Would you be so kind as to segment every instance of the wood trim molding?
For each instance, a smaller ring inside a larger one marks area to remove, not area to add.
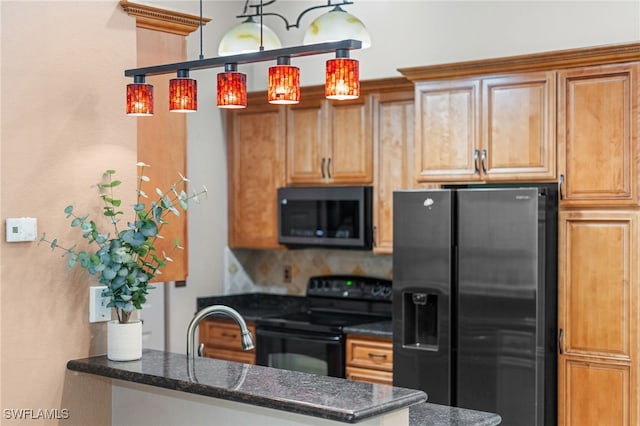
[[[601,65],[640,60],[640,43],[621,44],[563,50],[507,57],[442,64],[398,69],[398,71],[411,81],[432,80],[502,73],[510,73],[524,71],[528,72],[596,65]]]
[[[135,16],[137,27],[185,36],[189,35],[200,27],[200,17],[197,16],[136,3],[132,3],[127,0],[121,0],[120,5],[125,12],[130,16]],[[211,21],[211,19],[202,17],[202,21],[203,25]]]
[[[361,80],[360,84],[361,90],[361,95],[365,95],[373,92],[377,93],[388,92],[394,92],[404,90],[414,91],[414,83],[403,77],[390,77],[388,78],[366,80]],[[301,86],[301,97],[307,97],[324,96],[325,85]],[[257,92],[248,92],[248,101],[251,100],[266,102],[267,96],[267,91],[259,91]]]

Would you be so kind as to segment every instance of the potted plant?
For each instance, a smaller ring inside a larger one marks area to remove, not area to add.
[[[100,283],[106,286],[102,296],[110,298],[107,306],[114,309],[117,319],[108,322],[108,359],[121,361],[141,358],[141,321],[132,319],[132,313],[142,308],[149,290],[154,288],[150,282],[172,258],[164,251],[159,253],[154,244],[157,238],[161,238],[161,229],[169,224],[167,216],[179,216],[181,211],[187,210],[190,200],[198,201],[199,196],[207,193],[206,187],[189,195],[185,190],[188,180],[183,176],[166,191],[155,188],[154,199],[150,199],[143,186],[151,180],[144,173],[144,169],[149,166],[143,163],[137,163],[139,173],[137,179],[136,198],[131,219],[125,222],[121,219],[125,213],[120,210],[122,201],[116,198],[114,189],[122,183],[114,178],[115,170],[107,170],[103,175],[103,180],[95,185],[103,205],[103,212],[113,233],[101,232],[97,223],[89,219],[89,214],[77,215],[72,205],[67,206],[64,211],[71,220],[71,227],[78,228],[89,246],[98,246],[94,251],[81,249],[75,244],[67,248],[60,245],[57,239],[48,240],[45,233],[39,241],[48,243],[53,250],[62,250],[70,268],[78,266],[87,270],[92,275],[97,275]],[[120,333],[131,336],[132,341],[117,338]],[[181,249],[178,241],[174,241],[174,249]]]

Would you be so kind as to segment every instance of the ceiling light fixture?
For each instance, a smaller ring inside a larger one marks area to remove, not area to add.
[[[300,98],[299,69],[290,65],[290,59],[296,57],[335,53],[337,58],[327,61],[325,90],[328,99],[353,99],[359,97],[359,79],[358,60],[349,59],[349,51],[363,48],[363,41],[370,45],[369,35],[362,40],[350,38],[339,40],[330,40],[290,47],[265,49],[265,35],[269,30],[262,24],[263,16],[278,16],[284,20],[287,28],[298,27],[302,16],[312,10],[328,7],[335,8],[328,13],[346,13],[338,6],[354,3],[348,0],[334,3],[330,0],[326,4],[308,8],[299,15],[295,24],[290,24],[281,14],[263,12],[264,5],[274,4],[276,0],[262,1],[257,5],[250,5],[249,0],[245,1],[245,14],[238,16],[248,20],[244,22],[257,27],[260,35],[257,50],[248,52],[242,47],[241,52],[228,54],[236,51],[220,42],[218,57],[205,59],[202,53],[203,36],[202,31],[202,0],[200,0],[200,58],[196,60],[124,70],[124,76],[134,78],[134,83],[127,86],[127,115],[153,115],[153,86],[145,83],[145,76],[173,73],[177,73],[177,78],[170,81],[170,111],[193,112],[197,109],[197,86],[195,80],[188,78],[190,71],[222,67],[226,70],[217,75],[217,105],[222,108],[243,108],[247,106],[246,75],[238,72],[237,65],[269,61],[276,61],[277,65],[269,68],[269,80],[268,99],[269,103],[284,104],[298,103]],[[257,13],[250,15],[246,14],[248,7],[254,7]],[[260,24],[252,20],[254,16],[260,16]],[[278,45],[271,43],[269,47]]]
[[[272,104],[297,104],[300,100],[300,71],[298,67],[290,66],[290,57],[277,57],[277,65],[269,68],[268,77],[268,102]]]
[[[177,78],[170,80],[169,87],[169,110],[173,112],[193,112],[197,110],[197,81],[193,79],[189,78],[189,70],[183,69],[177,71]]]
[[[134,74],[134,83],[128,84],[126,90],[126,114],[132,116],[148,116],[153,115],[154,110],[153,95],[153,85],[146,83],[145,74]]]
[[[359,69],[359,64],[357,60],[349,58],[349,51],[339,49],[336,53],[336,59],[331,59],[326,62],[325,91],[325,95],[326,99],[343,100],[358,99],[360,92]]]

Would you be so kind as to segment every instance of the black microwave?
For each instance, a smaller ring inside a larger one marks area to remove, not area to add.
[[[293,247],[326,247],[360,249],[370,249],[372,244],[372,188],[364,186],[356,187],[286,187],[278,189],[278,233],[279,243]]]

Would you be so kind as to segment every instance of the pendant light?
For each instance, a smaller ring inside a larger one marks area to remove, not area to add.
[[[349,51],[345,49],[338,49],[336,52],[336,58],[326,61],[325,91],[325,96],[327,99],[340,100],[358,99],[360,92],[359,63],[357,60],[349,58]]]
[[[221,40],[218,47],[218,55],[224,56],[254,52],[261,50],[267,50],[278,49],[282,47],[281,42],[275,32],[263,24],[255,22],[251,16],[243,22],[234,27],[226,33]]]
[[[189,78],[189,70],[182,69],[177,71],[177,78],[170,80],[169,87],[169,110],[173,112],[193,112],[197,110],[197,81]]]
[[[360,19],[348,13],[338,5],[331,10],[315,19],[309,26],[305,32],[303,42],[305,45],[339,40],[352,39],[361,41],[363,49],[370,47],[371,43],[371,38],[365,26]]]
[[[126,97],[126,114],[130,116],[152,116],[154,111],[153,94],[153,85],[145,83],[145,75],[134,75],[134,83],[127,84]]]
[[[217,106],[221,108],[233,109],[246,108],[247,102],[246,75],[237,71],[237,64],[233,63],[227,63],[225,66],[225,72],[217,74]]]
[[[290,57],[277,57],[277,65],[269,68],[268,79],[268,102],[272,104],[297,104],[300,100],[300,71],[298,67],[290,66]]]

